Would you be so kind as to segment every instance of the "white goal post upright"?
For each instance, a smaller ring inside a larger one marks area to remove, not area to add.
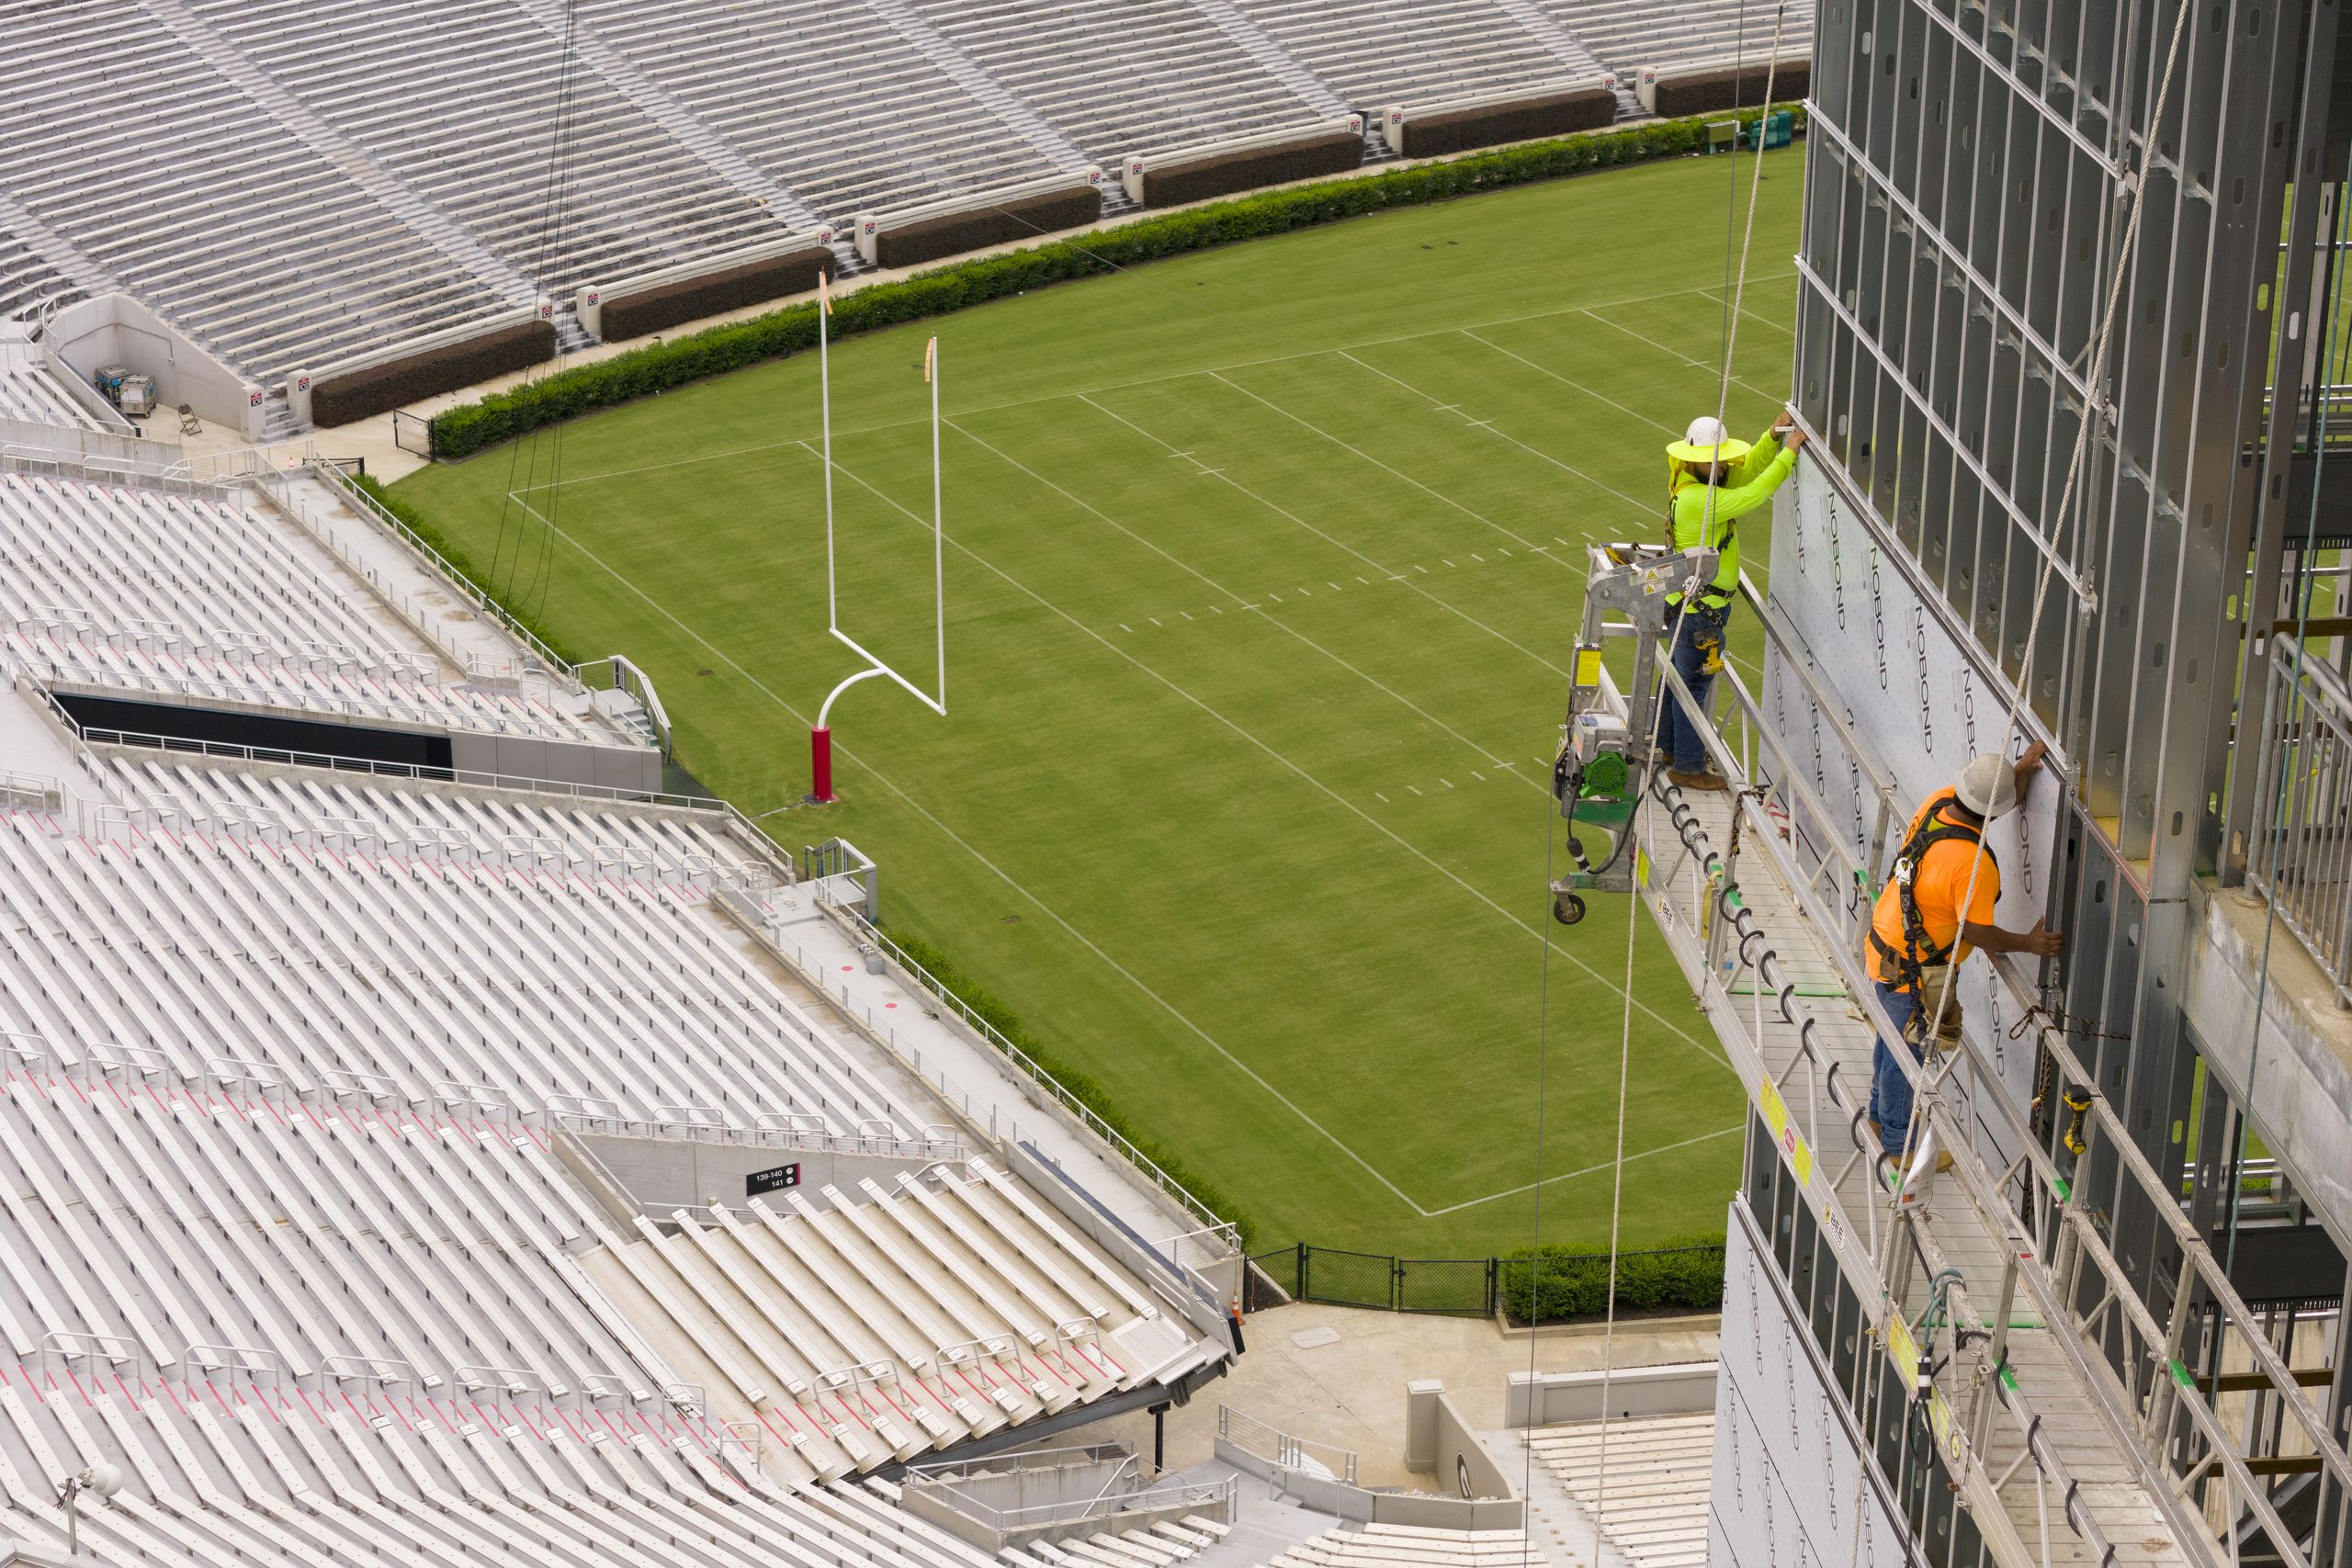
[[[945,716],[945,673],[943,481],[941,465],[940,378],[936,336],[927,341],[923,370],[929,388],[933,468],[934,600],[936,669],[935,694],[924,692],[842,629],[838,613],[833,470],[831,437],[829,353],[830,288],[825,275],[820,274],[820,369],[826,528],[829,632],[865,661],[867,666],[845,678],[826,696],[810,734],[812,787],[807,800],[817,805],[833,804],[830,715],[832,705],[851,686],[877,675],[887,677],[932,711]]]

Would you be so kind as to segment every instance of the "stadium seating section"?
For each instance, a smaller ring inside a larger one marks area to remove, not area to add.
[[[539,670],[537,684],[470,681],[397,613],[380,583],[426,568],[387,536],[353,558],[333,552],[288,487],[99,469],[16,445],[0,457],[0,728],[14,744],[0,788],[0,1543],[62,1555],[62,1482],[100,1462],[123,1471],[122,1492],[81,1506],[82,1552],[102,1563],[432,1562],[893,1563],[986,1568],[991,1560],[899,1511],[861,1479],[933,1451],[1165,1398],[1218,1372],[1231,1349],[1209,1295],[1028,1143],[996,1143],[833,1005],[785,927],[835,924],[763,835],[715,803],[421,769],[310,769],[265,752],[74,728],[77,700],[397,723],[425,733],[519,735],[646,750],[565,672]]]
[[[884,249],[902,265],[1090,215],[1068,199],[1022,221],[983,221],[1017,198],[1083,186],[1093,170],[1115,211],[1124,159],[1166,165],[1236,141],[1301,141],[1363,117],[1363,146],[1344,157],[1276,158],[1163,186],[1162,201],[1223,193],[1238,178],[1288,179],[1410,152],[1433,152],[1591,125],[1608,111],[1593,90],[1613,76],[1622,112],[1640,112],[1627,84],[1640,67],[1720,69],[1766,53],[1775,10],[1759,0],[791,0],[753,7],[707,0],[83,0],[50,11],[0,63],[0,318],[114,288],[127,290],[273,395],[296,369],[319,376],[318,423],[352,418],[529,362],[536,340],[500,337],[549,299],[563,347],[588,341],[569,306],[582,287],[620,298],[642,278],[674,286],[698,270],[728,275],[711,304],[750,303],[753,281],[792,288],[803,269],[744,273],[744,252],[831,236],[839,266],[861,265],[846,241],[858,217],[903,215],[930,228]],[[1379,129],[1392,108],[1423,120],[1419,149],[1391,147]],[[1810,49],[1811,6],[1800,0],[1784,18],[1783,58]],[[614,331],[656,331],[675,314],[616,312]]]

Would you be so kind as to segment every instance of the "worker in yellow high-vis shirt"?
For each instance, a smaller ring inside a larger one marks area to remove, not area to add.
[[[1678,551],[1707,547],[1721,553],[1716,575],[1685,612],[1680,593],[1668,599],[1668,626],[1675,632],[1672,666],[1702,708],[1724,660],[1725,628],[1739,577],[1737,520],[1765,503],[1788,477],[1806,436],[1787,412],[1753,444],[1730,439],[1722,421],[1706,415],[1691,422],[1684,439],[1668,445],[1671,544]],[[1668,779],[1684,789],[1723,790],[1725,781],[1709,766],[1698,726],[1668,692],[1662,699],[1657,742],[1668,750]]]

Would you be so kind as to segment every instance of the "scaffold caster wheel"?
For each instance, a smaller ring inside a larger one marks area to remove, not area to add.
[[[1555,919],[1563,925],[1572,926],[1580,922],[1586,912],[1586,906],[1580,897],[1573,894],[1556,896],[1554,911]]]

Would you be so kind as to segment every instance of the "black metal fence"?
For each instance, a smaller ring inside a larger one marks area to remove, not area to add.
[[[1422,1260],[1301,1244],[1254,1257],[1245,1282],[1244,1311],[1256,1311],[1289,1300],[1394,1312],[1486,1316],[1507,1311],[1513,1320],[1553,1322],[1599,1314],[1606,1309],[1610,1274],[1608,1254],[1546,1249],[1540,1264],[1527,1257]],[[1711,1311],[1721,1307],[1724,1247],[1717,1244],[1676,1247],[1618,1254],[1615,1295],[1620,1312],[1667,1309]]]

